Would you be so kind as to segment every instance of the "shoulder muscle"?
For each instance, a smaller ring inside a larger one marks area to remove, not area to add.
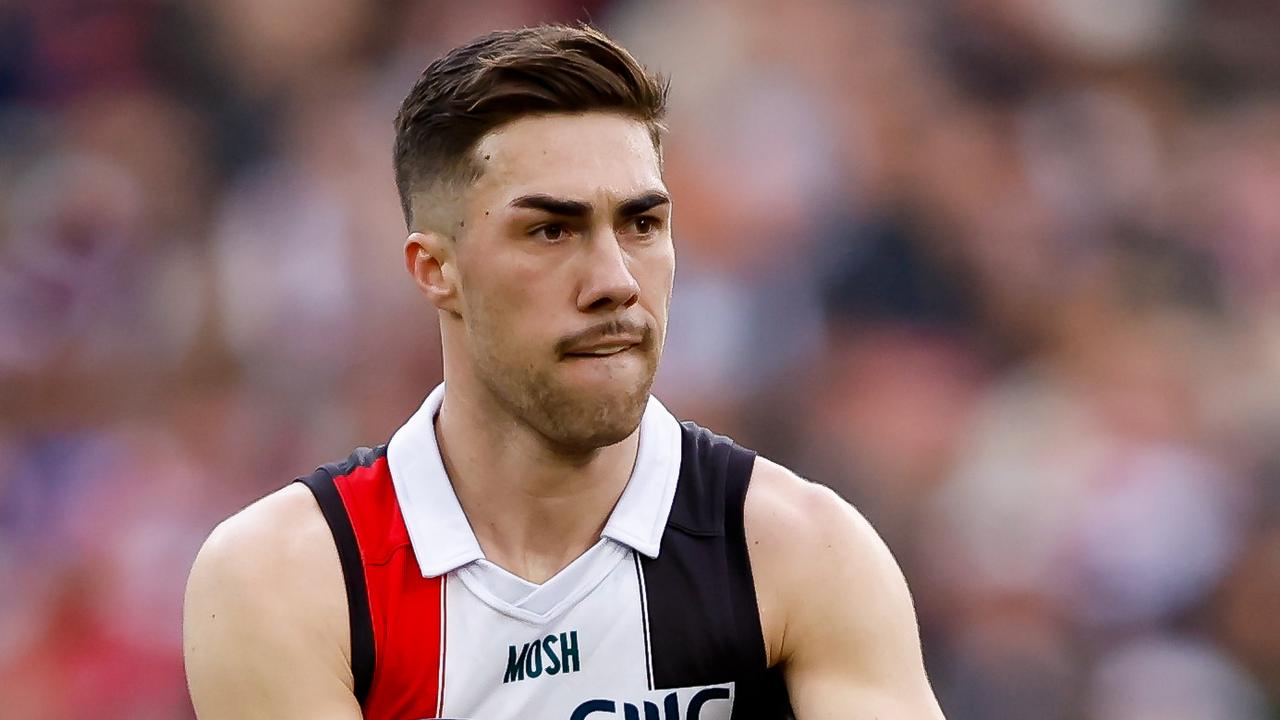
[[[346,598],[341,568],[331,534],[308,488],[295,483],[254,503],[216,527],[197,556],[188,581],[184,610],[184,651],[189,687],[198,716],[205,718],[300,716],[359,717],[359,709],[352,694]]]
[[[914,610],[904,577],[885,544],[864,517],[829,488],[804,480],[775,463],[759,458],[747,493],[745,519],[753,570],[771,662],[782,663],[799,720],[815,717],[845,717],[837,712],[855,711],[889,717],[916,718],[941,717],[924,673]]]

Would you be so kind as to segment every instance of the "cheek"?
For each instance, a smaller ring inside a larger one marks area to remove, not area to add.
[[[532,328],[537,327],[536,318],[546,315],[544,286],[547,280],[546,275],[526,263],[516,262],[509,258],[490,258],[486,261],[464,269],[461,291],[465,315],[464,320],[478,343],[493,348],[516,348],[536,342]]]
[[[491,313],[496,310],[517,311],[526,306],[538,276],[537,269],[517,253],[501,251],[497,248],[476,248],[474,254],[459,258],[460,283],[461,293],[467,301],[467,305]]]
[[[633,269],[641,288],[643,303],[650,312],[659,320],[665,317],[673,286],[675,263],[674,252],[668,244],[665,249],[650,256],[639,258]]]
[[[674,278],[675,262],[674,248],[669,243],[651,248],[648,253],[639,256],[634,267],[645,293],[651,295],[665,296],[670,294]]]

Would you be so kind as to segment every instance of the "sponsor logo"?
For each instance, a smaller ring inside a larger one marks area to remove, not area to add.
[[[682,707],[678,693],[672,692],[663,699],[661,706],[651,701],[643,701],[637,704],[606,699],[593,699],[582,703],[573,712],[568,720],[603,720],[610,717],[620,717],[624,720],[700,720],[704,706],[711,702],[731,699],[730,689],[723,687],[702,688],[694,693]]]
[[[559,674],[576,672],[580,671],[580,661],[577,631],[565,633],[548,635],[538,640],[524,644],[518,652],[515,645],[510,645],[506,671],[503,678],[503,684],[537,678],[543,675],[553,676]]]

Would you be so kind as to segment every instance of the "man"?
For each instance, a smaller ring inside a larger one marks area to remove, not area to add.
[[[942,717],[924,674],[912,603],[897,565],[869,525],[834,494],[705,429],[675,420],[649,392],[664,341],[674,270],[672,202],[661,176],[660,130],[667,90],[625,51],[593,28],[547,26],[491,34],[453,51],[426,68],[396,119],[395,171],[407,222],[406,267],[439,314],[446,380],[384,447],[359,451],[255,503],[216,528],[195,561],[187,591],[184,646],[191,695],[201,718],[451,718],[579,720],[871,719],[907,720]]]

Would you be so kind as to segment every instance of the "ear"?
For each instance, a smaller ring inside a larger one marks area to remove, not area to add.
[[[412,232],[406,239],[404,250],[406,267],[419,289],[438,309],[457,315],[459,302],[457,270],[452,240],[436,232]]]

